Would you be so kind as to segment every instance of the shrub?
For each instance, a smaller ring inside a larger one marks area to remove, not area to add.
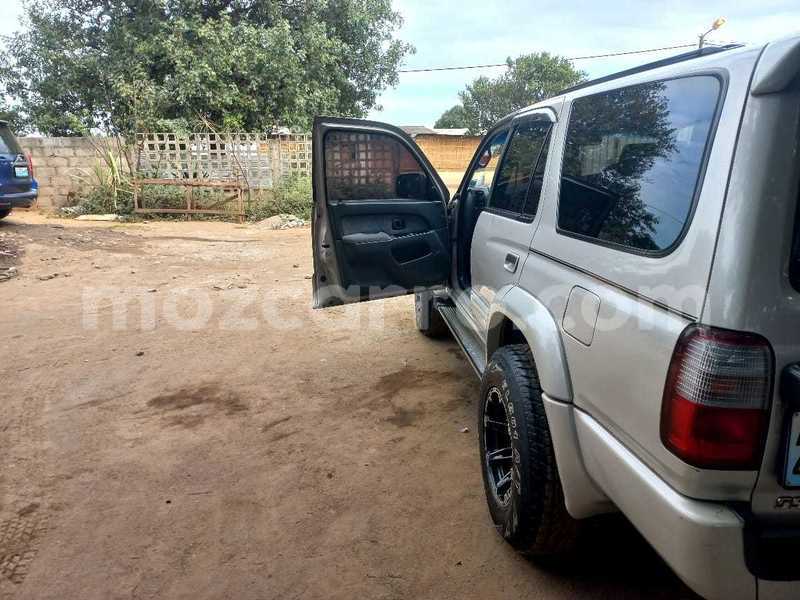
[[[156,185],[145,185],[140,187],[140,206],[144,208],[153,208],[180,209],[186,207],[185,189],[178,186]]]
[[[280,214],[293,214],[305,220],[310,219],[313,200],[311,178],[305,175],[295,174],[281,180],[271,191],[253,196],[246,209],[248,220],[260,220]]]
[[[122,215],[131,214],[133,210],[133,189],[132,180],[118,154],[112,149],[95,145],[95,149],[101,160],[91,169],[82,169],[73,177],[82,187],[84,191],[78,193],[77,214],[99,214],[114,213]]]
[[[76,194],[76,205],[70,214],[102,214],[113,213],[125,216],[133,213],[133,179],[120,168],[119,160],[110,152],[101,154],[102,163],[98,163],[93,169],[81,171],[73,177],[81,184],[82,190]],[[312,184],[310,176],[294,174],[277,183],[272,190],[253,190],[245,208],[247,219],[255,221],[282,214],[293,214],[304,220],[310,220],[312,205]],[[147,208],[184,208],[186,204],[186,190],[180,186],[146,185],[140,188],[140,206]],[[225,197],[220,190],[195,189],[193,193],[194,207],[224,203]],[[169,218],[164,214],[157,218]]]

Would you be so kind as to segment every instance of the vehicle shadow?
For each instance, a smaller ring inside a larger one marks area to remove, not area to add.
[[[593,597],[634,598],[681,600],[702,600],[681,581],[627,519],[621,515],[606,515],[590,520],[582,534],[581,542],[573,560],[557,566],[535,561],[536,568],[545,570],[555,576],[568,577],[571,583],[581,590],[579,596]]]

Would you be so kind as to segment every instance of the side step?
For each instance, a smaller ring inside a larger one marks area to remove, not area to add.
[[[457,310],[454,306],[437,303],[436,307],[478,376],[481,377],[486,366],[484,348],[482,343],[474,333],[461,320],[458,316]]]

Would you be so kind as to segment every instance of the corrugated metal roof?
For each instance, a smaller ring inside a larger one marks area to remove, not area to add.
[[[468,128],[434,128],[433,132],[438,135],[459,136],[463,136],[468,134]]]
[[[435,135],[436,132],[432,129],[424,126],[419,126],[414,125],[410,126],[401,126],[401,128],[404,132],[413,137],[417,135],[424,134]]]
[[[463,136],[468,135],[468,128],[431,128],[424,126],[413,126],[401,126],[401,129],[412,137],[416,137],[418,135],[431,135],[454,136]]]

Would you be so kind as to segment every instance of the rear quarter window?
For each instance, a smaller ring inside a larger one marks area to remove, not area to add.
[[[706,150],[711,133],[721,86],[719,80],[712,76],[694,76],[627,87],[580,98],[573,101],[566,141],[559,201],[558,224],[560,232],[644,253],[663,253],[672,247],[680,237],[690,217]]]
[[[0,154],[14,154],[12,155],[22,154],[22,151],[14,135],[7,126],[0,126]]]

